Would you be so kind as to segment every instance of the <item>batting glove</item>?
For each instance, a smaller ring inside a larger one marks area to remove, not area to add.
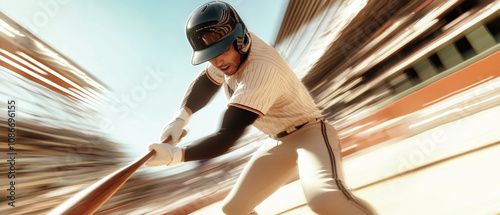
[[[154,144],[149,145],[149,150],[155,150],[156,154],[149,160],[145,163],[146,168],[147,167],[155,167],[165,165],[170,166],[178,164],[182,162],[182,157],[183,157],[181,148],[171,146],[170,144],[156,143]]]
[[[183,128],[188,124],[190,116],[184,108],[182,108],[178,110],[174,116],[173,120],[171,120],[167,125],[166,124],[162,130],[160,140],[163,143],[168,143],[172,145],[172,146],[176,146],[179,142],[182,137],[181,135],[183,132]],[[168,137],[171,137],[171,142],[167,142]]]

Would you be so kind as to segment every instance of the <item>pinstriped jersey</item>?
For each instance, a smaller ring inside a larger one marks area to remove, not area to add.
[[[206,68],[206,72],[209,78],[216,84],[224,86],[228,100],[228,105],[245,109],[253,112],[259,114],[259,116],[253,125],[264,133],[273,136],[292,127],[300,125],[316,118],[321,117],[321,114],[309,93],[305,87],[278,52],[271,46],[253,34],[251,34],[252,42],[248,57],[238,69],[234,75],[228,76],[211,64]]]

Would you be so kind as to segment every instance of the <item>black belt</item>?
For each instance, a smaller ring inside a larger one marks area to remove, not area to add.
[[[307,122],[305,123],[295,127],[296,129],[290,132],[287,132],[286,130],[277,134],[275,137],[280,138],[284,137],[298,130],[304,126],[308,123],[310,122]]]

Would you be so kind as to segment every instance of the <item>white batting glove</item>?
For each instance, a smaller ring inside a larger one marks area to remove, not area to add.
[[[182,149],[177,147],[174,147],[169,144],[160,143],[160,144],[156,143],[154,144],[149,145],[149,150],[155,150],[156,154],[149,160],[145,163],[146,168],[147,167],[154,167],[161,166],[165,165],[170,166],[178,164],[182,162]]]
[[[184,108],[180,108],[176,113],[171,121],[166,125],[164,127],[162,130],[160,140],[164,144],[169,136],[172,138],[172,142],[167,142],[173,146],[176,146],[179,142],[181,138],[181,135],[183,131],[183,128],[188,124],[190,116]]]

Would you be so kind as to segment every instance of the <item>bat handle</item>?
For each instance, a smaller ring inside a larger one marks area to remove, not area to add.
[[[137,165],[140,167],[141,166],[147,161],[151,158],[156,154],[156,151],[154,150],[152,150],[150,151],[144,155],[135,162],[130,165],[132,165],[136,164]]]

